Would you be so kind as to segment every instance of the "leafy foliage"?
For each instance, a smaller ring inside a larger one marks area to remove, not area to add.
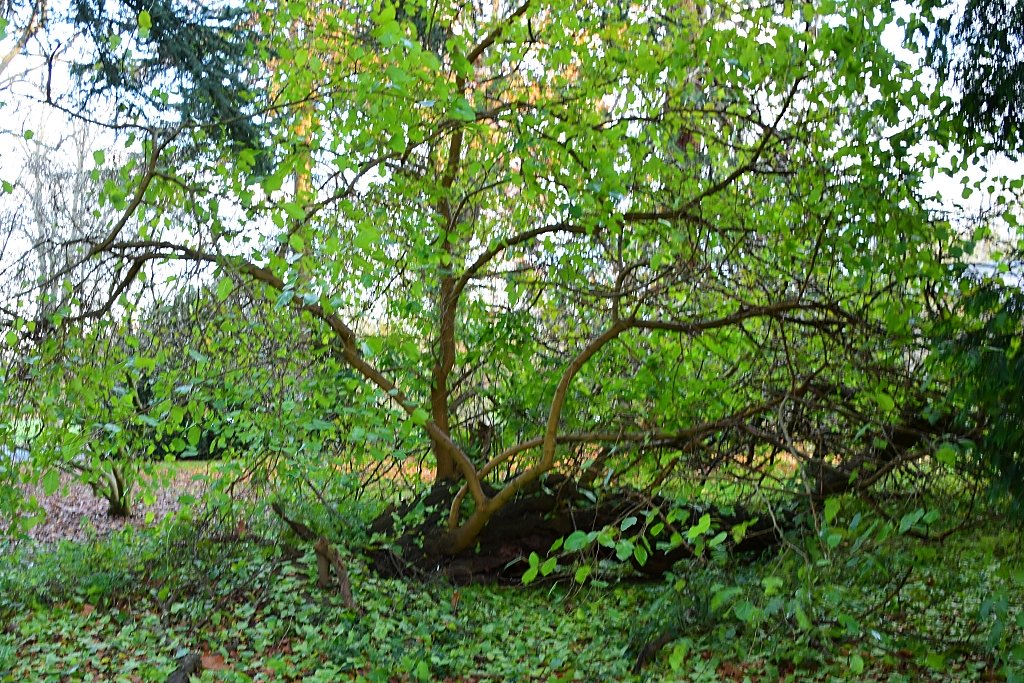
[[[925,179],[962,132],[947,116],[943,84],[926,81],[917,62],[886,50],[881,37],[897,20],[889,3],[616,3],[280,3],[271,8],[193,12],[169,3],[100,5],[75,5],[93,40],[93,87],[128,101],[106,121],[129,154],[94,153],[96,191],[95,225],[52,231],[26,250],[51,266],[3,271],[3,441],[32,425],[31,464],[3,464],[3,513],[14,516],[22,484],[38,479],[51,494],[61,467],[78,468],[86,479],[155,458],[224,449],[206,499],[209,527],[189,511],[166,533],[24,554],[1,575],[6,622],[0,649],[53,666],[43,676],[160,677],[190,648],[210,658],[208,678],[387,678],[628,679],[651,641],[667,647],[657,673],[694,680],[722,677],[922,672],[959,657],[970,676],[1018,662],[1017,556],[995,557],[1006,537],[988,528],[963,572],[992,570],[983,599],[928,551],[905,550],[908,535],[933,541],[938,512],[919,502],[922,480],[944,479],[959,425],[935,405],[951,374],[926,375],[934,303],[950,301],[958,273],[947,257],[959,239],[949,221],[937,218]],[[308,512],[305,539],[340,544],[363,614],[310,588],[324,552],[287,548],[265,512],[271,500]],[[371,573],[359,554],[369,546],[401,571],[449,575],[481,558],[533,585],[573,577],[546,595],[386,579]],[[929,655],[906,629],[937,643],[925,613],[929,583],[892,572],[892,554],[904,553],[951,585],[949,608],[933,620],[960,639]],[[611,585],[623,564],[668,570],[677,551],[695,561],[669,588]],[[762,531],[783,551],[748,565],[735,564],[726,551]],[[1019,371],[1011,328],[985,322],[974,346],[1004,345],[1002,370]],[[984,382],[963,403],[991,414],[1004,389]],[[1019,462],[992,443],[1000,471]],[[395,495],[404,476],[417,491]],[[1000,359],[982,354],[974,372]],[[381,513],[368,534],[365,512]]]
[[[934,33],[929,38],[930,59],[939,73],[948,74],[962,92],[959,103],[959,114],[972,132],[989,134],[997,147],[1008,150],[1019,149],[1024,140],[1024,31],[1024,6],[1017,2],[1006,3],[989,0],[968,0],[959,7],[943,2],[924,2],[926,6],[942,7],[944,16],[936,21]]]
[[[1012,530],[981,522],[972,535],[955,536],[938,546],[913,541],[895,524],[875,519],[854,500],[846,497],[831,504],[815,527],[792,536],[789,550],[757,562],[735,563],[722,554],[692,565],[665,584],[628,583],[600,588],[555,586],[534,590],[381,579],[346,549],[359,614],[342,606],[340,596],[315,590],[315,558],[260,541],[272,528],[258,523],[247,541],[225,541],[224,528],[199,526],[221,540],[196,535],[195,521],[180,522],[155,533],[118,535],[81,544],[5,553],[0,569],[0,663],[0,680],[82,678],[161,680],[182,652],[201,651],[210,667],[201,680],[462,680],[664,680],[701,681],[791,677],[801,680],[939,680],[954,674],[961,680],[986,680],[1000,670],[1012,676],[1022,660],[1024,566]],[[644,646],[668,631],[670,637],[640,671],[633,669]],[[928,524],[941,527],[945,514],[963,510],[928,508]]]
[[[972,458],[987,474],[991,474],[998,492],[1009,494],[1017,514],[1024,513],[1024,351],[1021,347],[1024,336],[1024,291],[991,279],[971,287],[960,301],[964,317],[949,325],[942,348],[942,359],[949,365],[954,376],[959,378],[954,395],[963,407],[963,419],[981,434],[976,444],[968,444]]]
[[[318,450],[332,442],[335,470],[374,472],[378,462],[423,456],[432,477],[459,484],[432,549],[445,558],[472,548],[494,516],[551,474],[652,490],[716,471],[747,479],[776,474],[780,457],[799,461],[779,490],[822,497],[876,478],[929,450],[934,435],[922,421],[914,323],[924,315],[923,292],[944,290],[949,270],[941,255],[953,236],[946,224],[932,220],[921,180],[932,158],[915,147],[924,131],[945,146],[951,133],[939,116],[942,90],[918,80],[919,68],[884,49],[880,36],[895,16],[855,3],[773,7],[739,1],[683,10],[673,3],[631,8],[563,2],[553,6],[477,3],[470,11],[341,3],[325,9],[298,1],[252,15],[197,15],[197,29],[173,7],[121,5],[113,24],[90,4],[79,5],[94,33],[98,78],[130,92],[172,66],[182,99],[156,97],[132,112],[146,136],[126,140],[138,152],[100,196],[121,213],[60,276],[92,286],[97,262],[113,280],[106,300],[74,299],[61,319],[63,326],[138,309],[143,292],[166,298],[188,278],[226,298],[236,289],[274,310],[267,330],[286,358],[251,364],[274,376],[275,391],[245,397],[247,419],[228,427],[261,477],[296,482],[330,477]],[[258,333],[250,327],[230,345],[208,350],[205,338],[182,336],[175,348],[208,360],[165,365],[145,415],[166,433],[202,436],[205,401],[222,388],[245,386],[237,361]],[[262,88],[252,104],[275,113],[260,119],[265,147],[228,150],[202,127],[143,125],[200,105],[218,127],[246,120],[233,93],[249,71]],[[43,326],[24,299],[17,299],[12,327]],[[137,32],[138,45],[110,45],[104,36],[116,25]],[[296,357],[308,351],[324,371],[299,369]],[[36,351],[24,333],[16,337],[23,360]],[[289,427],[268,432],[261,425],[271,414]],[[154,362],[142,352],[125,354],[124,362]],[[331,376],[346,392],[327,390]]]
[[[168,0],[157,2],[77,0],[73,3],[74,21],[93,41],[94,62],[77,64],[74,71],[88,85],[81,95],[111,94],[122,103],[131,117],[150,114],[163,103],[173,101],[181,123],[221,132],[225,140],[237,149],[260,149],[262,143],[258,113],[254,110],[255,88],[248,62],[253,58],[250,9],[226,4],[197,3]]]

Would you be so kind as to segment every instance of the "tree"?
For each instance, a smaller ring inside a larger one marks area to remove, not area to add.
[[[944,2],[925,2],[925,8],[930,11],[939,10],[943,16],[935,21],[934,31],[929,37],[929,60],[940,74],[949,74],[950,79],[961,92],[958,114],[972,133],[992,136],[997,147],[1008,151],[1019,147],[1024,140],[1024,3],[988,0],[969,0],[960,7]]]
[[[1024,383],[1024,360],[1020,341],[1024,332],[1023,255],[1024,240],[1018,239],[1015,244],[1000,244],[999,240],[991,239],[988,246],[1006,247],[1006,252],[994,247],[989,253],[994,261],[981,266],[969,264],[970,250],[962,258],[959,291],[944,309],[934,330],[933,352],[930,359],[936,374],[957,378],[945,398],[945,409],[957,417],[962,432],[972,437],[943,449],[945,460],[988,481],[994,503],[1009,503],[1009,509],[1019,517],[1024,509],[1024,404],[1021,400],[1021,388]],[[1005,214],[1012,222],[1016,218],[1012,209]]]
[[[177,125],[206,124],[209,137],[225,139],[232,146],[258,150],[261,143],[256,113],[250,108],[254,97],[249,62],[255,57],[249,37],[250,8],[176,2],[138,2],[131,0],[116,3],[76,0],[73,4],[73,21],[89,38],[94,48],[94,60],[75,65],[73,70],[87,86],[82,94],[86,103],[103,94],[113,96],[129,121],[174,112]],[[133,36],[133,40],[123,41],[121,36]],[[174,103],[173,107],[160,106],[170,101]]]
[[[0,40],[10,36],[14,38],[13,43],[0,54],[0,75],[1,77],[18,55],[25,51],[31,41],[45,26],[47,20],[48,4],[47,0],[30,0],[24,3],[11,0],[0,5]]]
[[[304,2],[263,13],[255,53],[281,56],[266,92],[278,113],[266,123],[271,173],[257,167],[258,150],[182,158],[204,129],[147,127],[139,164],[119,189],[125,213],[140,225],[138,236],[125,234],[123,219],[88,247],[80,263],[116,262],[114,292],[126,296],[148,264],[196,264],[219,292],[246,283],[325,342],[321,358],[344,365],[373,397],[358,416],[390,431],[398,451],[426,450],[440,509],[428,517],[422,554],[432,564],[470,549],[489,533],[505,539],[544,527],[541,552],[576,525],[598,525],[658,501],[651,496],[671,478],[737,472],[745,495],[755,499],[783,456],[800,464],[799,475],[778,482],[790,495],[825,495],[875,483],[896,467],[926,455],[935,427],[922,420],[916,339],[926,292],[946,276],[940,253],[950,234],[924,207],[920,181],[926,160],[911,149],[924,127],[943,143],[940,123],[929,117],[941,100],[878,42],[890,14],[875,22],[875,5],[847,4],[825,22],[811,4],[789,12],[742,1],[696,8],[669,2],[641,6],[563,2],[542,6],[523,3],[409,3],[373,8],[350,2],[319,12],[298,44],[289,26],[310,10]],[[587,521],[569,511],[603,482],[640,487],[640,497],[612,503]],[[284,191],[286,177],[310,167],[309,198]],[[105,310],[81,303],[65,319],[87,320]],[[568,481],[557,495],[529,496]]]
[[[1020,513],[1024,484],[1020,461],[1024,448],[1024,433],[1020,430],[1024,412],[1019,400],[1023,368],[1018,346],[1022,325],[1020,268],[1024,248],[1019,195],[1024,181],[1011,172],[1007,178],[991,173],[983,180],[969,184],[965,177],[964,199],[977,189],[988,195],[979,216],[980,230],[969,237],[957,255],[961,272],[960,293],[942,315],[936,334],[934,360],[960,381],[952,383],[949,399],[963,425],[977,437],[962,444],[968,462],[990,478],[997,493],[1009,493],[1010,505]],[[939,73],[948,74],[952,85],[961,92],[956,113],[966,132],[961,141],[966,152],[981,157],[992,150],[1014,159],[1024,144],[1024,3],[970,0],[963,4],[923,2],[925,12],[934,12],[933,31],[928,37],[928,60]],[[987,278],[975,268],[979,257],[995,270]],[[946,452],[950,460],[956,459],[952,450]],[[976,251],[977,241],[987,248]]]

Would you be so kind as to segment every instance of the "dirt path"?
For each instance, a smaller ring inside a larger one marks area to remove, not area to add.
[[[157,488],[152,492],[156,499],[149,505],[145,505],[140,496],[136,495],[133,514],[127,518],[115,518],[106,514],[107,506],[106,501],[94,495],[88,486],[75,482],[73,476],[63,475],[60,488],[52,496],[46,496],[40,486],[28,487],[25,493],[36,496],[46,513],[45,520],[30,530],[29,536],[38,542],[52,542],[63,540],[84,540],[94,533],[103,536],[120,529],[128,524],[138,527],[143,527],[156,522],[179,509],[179,497],[184,494],[198,495],[206,484],[195,479],[206,471],[204,467],[189,466],[175,469],[167,486]]]

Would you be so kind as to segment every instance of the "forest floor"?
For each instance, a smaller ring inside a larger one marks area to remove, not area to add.
[[[104,537],[121,530],[127,525],[139,528],[155,524],[179,509],[179,498],[186,494],[199,497],[207,485],[197,477],[207,470],[205,463],[168,466],[161,473],[164,485],[153,489],[151,501],[139,499],[129,518],[107,515],[107,503],[95,495],[87,485],[78,482],[70,475],[62,475],[60,486],[54,494],[47,496],[40,485],[25,487],[26,495],[35,497],[45,513],[43,520],[28,531],[29,537],[37,542],[52,543],[62,540],[81,541],[98,536]]]
[[[681,563],[663,582],[617,581],[615,564],[595,557],[552,563],[556,571],[525,586],[454,586],[442,580],[414,581],[379,577],[361,551],[368,538],[335,539],[349,570],[356,609],[347,609],[339,591],[318,589],[315,553],[287,534],[275,516],[265,514],[244,530],[231,515],[220,515],[222,527],[197,534],[195,521],[174,521],[178,495],[203,493],[192,468],[180,468],[167,487],[126,522],[109,519],[87,488],[74,486],[39,499],[53,517],[34,531],[39,543],[0,543],[0,681],[106,681],[134,683],[165,682],[185,655],[196,654],[204,670],[194,681],[461,681],[684,681],[689,683],[807,681],[1024,681],[1024,554],[1017,525],[976,513],[977,526],[937,542],[911,538],[920,508],[890,522],[871,518],[851,498],[836,502],[829,522],[789,539],[780,550],[751,563],[711,553],[698,562]],[[962,511],[943,500],[942,514],[960,524]],[[583,583],[574,580],[580,566],[590,566]]]

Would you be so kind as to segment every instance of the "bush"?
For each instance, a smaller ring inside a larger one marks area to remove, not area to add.
[[[940,332],[939,357],[951,378],[952,400],[958,407],[960,421],[965,428],[978,435],[976,443],[969,445],[970,463],[992,481],[994,494],[1007,494],[1015,514],[1024,515],[1024,348],[1024,290],[990,280],[979,283],[968,291],[959,303],[962,317],[943,326]]]

